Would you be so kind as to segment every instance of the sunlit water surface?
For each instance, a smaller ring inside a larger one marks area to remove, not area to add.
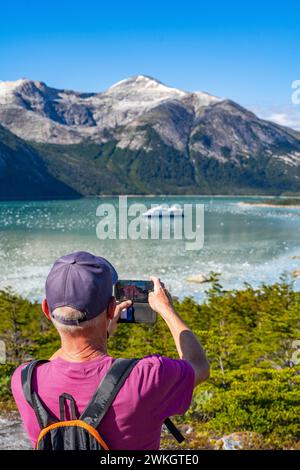
[[[116,266],[120,278],[146,279],[151,274],[159,276],[171,290],[177,296],[193,295],[197,300],[201,299],[209,284],[197,284],[186,281],[189,276],[208,273],[212,271],[221,273],[221,281],[225,288],[241,288],[245,281],[255,286],[264,282],[269,283],[278,280],[283,273],[300,269],[300,224],[300,209],[264,207],[240,205],[240,202],[261,200],[258,198],[210,197],[130,197],[127,204],[136,202],[145,204],[149,208],[153,204],[165,203],[170,204],[204,204],[204,247],[200,250],[186,251],[186,240],[121,240],[115,239],[99,240],[96,235],[96,227],[100,220],[95,211],[101,203],[112,204],[117,208],[118,198],[90,198],[68,201],[0,202],[0,288],[10,286],[19,293],[27,297],[40,300],[43,295],[45,278],[54,260],[58,257],[71,251],[86,250],[106,257]],[[299,280],[295,280],[295,287],[299,288]]]

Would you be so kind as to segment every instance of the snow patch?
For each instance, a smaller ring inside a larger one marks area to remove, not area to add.
[[[19,79],[15,81],[0,81],[0,94],[6,94],[7,92],[11,92],[13,91],[20,86],[27,82],[28,82],[28,80],[23,78],[24,79]]]
[[[115,91],[119,88],[135,88],[139,89],[141,88],[148,91],[153,91],[153,93],[163,93],[168,95],[170,94],[174,94],[178,96],[183,96],[187,95],[187,92],[180,90],[176,88],[170,87],[153,78],[147,76],[141,75],[124,79],[116,83],[109,88],[108,88],[107,92]]]
[[[207,106],[213,103],[219,102],[223,100],[223,99],[207,93],[205,92],[197,91],[193,93],[197,98],[198,100],[198,104],[202,106]]]
[[[278,155],[277,158],[278,159],[282,161],[286,164],[290,166],[298,166],[300,162],[300,152],[292,152],[294,153],[290,153],[283,155]]]

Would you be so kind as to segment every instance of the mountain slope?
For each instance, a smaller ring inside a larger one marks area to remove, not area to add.
[[[195,106],[204,106],[219,99],[204,93],[193,94],[165,86],[160,82],[147,76],[137,76],[117,83],[104,92],[100,93],[82,93],[66,90],[59,90],[48,87],[45,83],[23,79],[12,82],[0,82],[0,123],[25,140],[33,140],[37,142],[65,144],[77,143],[89,138],[97,142],[104,142],[111,137],[111,132],[118,127],[126,125],[142,116],[143,114],[156,107],[171,100],[177,100],[185,108],[194,96]]]
[[[77,193],[84,195],[128,193],[133,194],[163,193],[168,194],[268,194],[300,193],[300,142],[297,134],[292,130],[261,119],[231,100],[221,99],[202,92],[188,92],[169,87],[150,77],[139,76],[120,81],[102,93],[80,93],[72,91],[52,89],[43,83],[23,79],[16,82],[0,82],[0,123],[27,141],[30,148],[52,177]]]
[[[290,191],[300,191],[300,142],[286,130],[275,124],[258,119],[255,115],[230,100],[226,100],[207,108],[197,122],[192,131],[189,148],[191,157],[198,172],[206,178],[214,187],[217,182],[219,192],[228,193],[228,188],[243,193],[259,191],[271,193]]]
[[[34,149],[6,129],[0,126],[0,200],[15,199],[41,199],[67,197],[78,197],[78,193],[56,179],[49,173],[43,160]]]

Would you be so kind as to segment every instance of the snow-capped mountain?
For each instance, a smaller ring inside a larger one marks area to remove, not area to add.
[[[201,92],[190,92],[170,87],[148,76],[139,75],[119,82],[101,93],[85,93],[51,88],[42,82],[23,79],[12,82],[0,82],[0,125],[23,140],[39,154],[50,174],[79,194],[93,194],[126,192],[135,193],[277,193],[300,192],[300,144],[297,134],[289,129],[261,119],[231,100],[223,99]],[[0,145],[0,180],[1,176],[1,149]]]
[[[169,87],[154,79],[142,75],[118,82],[102,93],[82,93],[66,90],[59,90],[48,87],[45,83],[23,79],[12,82],[0,82],[0,123],[23,139],[41,142],[65,144],[70,143],[77,143],[87,138],[100,142],[104,140],[107,132],[133,122],[150,111],[158,107],[167,106],[171,103],[176,103],[184,109],[188,109],[194,113],[200,113],[202,108],[216,102],[217,98],[204,93],[190,93]]]

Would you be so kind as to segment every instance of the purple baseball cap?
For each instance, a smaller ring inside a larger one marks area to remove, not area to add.
[[[97,316],[106,309],[109,301],[112,295],[113,285],[117,282],[118,276],[116,271],[112,265],[103,257],[95,256],[87,252],[80,251],[63,256],[55,261],[46,280],[46,297],[51,316],[61,323],[69,325],[77,325],[82,322],[93,318]],[[52,313],[56,308],[66,306],[72,307],[84,313],[85,317],[79,320],[63,320]]]

